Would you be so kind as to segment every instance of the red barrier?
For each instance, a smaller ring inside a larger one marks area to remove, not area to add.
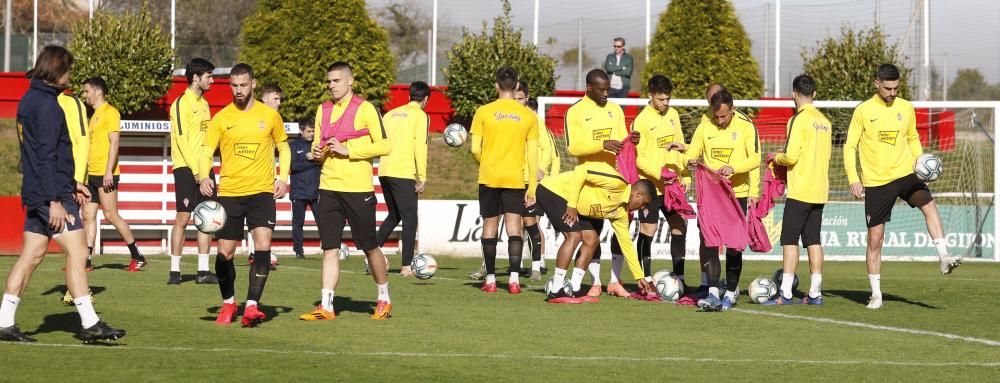
[[[0,212],[6,219],[0,220],[0,256],[5,255],[19,255],[23,245],[24,213],[21,206],[21,200],[19,196],[0,196]],[[51,241],[47,251],[54,254],[62,251],[55,241]]]

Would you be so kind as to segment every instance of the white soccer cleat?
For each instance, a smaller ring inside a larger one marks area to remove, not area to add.
[[[963,261],[962,257],[943,256],[945,257],[940,257],[940,270],[943,275],[949,275],[952,271],[960,266]]]
[[[880,309],[882,306],[882,299],[881,297],[875,298],[877,297],[870,297],[870,301],[866,307],[868,309],[873,309],[871,310]]]

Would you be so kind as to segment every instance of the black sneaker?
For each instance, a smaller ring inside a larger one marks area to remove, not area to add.
[[[218,284],[219,280],[216,275],[208,271],[198,271],[197,276],[195,280],[196,284]]]
[[[547,275],[548,271],[548,268],[544,266],[543,265],[540,269],[540,270],[543,275]]]
[[[89,328],[83,329],[77,334],[77,338],[85,343],[92,343],[100,341],[115,341],[125,336],[126,332],[124,329],[116,329],[112,328],[103,322],[100,321]]]
[[[295,257],[297,259],[305,259],[305,258],[304,254],[296,254]]]
[[[0,341],[23,342],[36,342],[36,339],[30,337],[21,332],[21,330],[15,325],[12,326],[0,328]]]
[[[167,283],[169,285],[177,285],[181,284],[181,274],[180,272],[170,271]]]

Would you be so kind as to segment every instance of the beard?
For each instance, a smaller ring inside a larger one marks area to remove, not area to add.
[[[250,97],[248,95],[243,97],[237,96],[234,95],[233,104],[239,108],[239,109],[243,109],[247,106]]]

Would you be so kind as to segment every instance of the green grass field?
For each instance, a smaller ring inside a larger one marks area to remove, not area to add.
[[[939,276],[933,263],[888,263],[884,265],[885,308],[876,312],[864,309],[868,288],[863,263],[827,263],[824,281],[826,306],[762,307],[742,301],[732,312],[702,313],[690,307],[603,297],[599,303],[571,306],[545,304],[537,283],[518,296],[481,293],[465,273],[479,267],[478,258],[441,258],[439,275],[425,281],[390,276],[394,307],[392,320],[381,322],[369,320],[376,291],[370,277],[361,273],[361,257],[353,256],[346,262],[335,302],[340,317],[332,322],[301,322],[296,317],[315,306],[319,293],[319,259],[284,260],[278,271],[272,273],[262,303],[270,318],[258,328],[218,327],[213,322],[220,301],[217,287],[194,284],[188,277],[181,286],[165,286],[169,262],[163,257],[153,257],[146,271],[135,275],[124,272],[127,256],[95,257],[96,270],[89,274],[102,320],[128,329],[128,336],[113,345],[82,345],[71,337],[80,323],[74,308],[61,304],[63,291],[62,258],[54,255],[37,272],[25,294],[17,317],[20,327],[40,340],[34,345],[0,344],[0,381],[243,381],[247,380],[400,381],[916,381],[991,381],[1000,375],[1000,338],[997,325],[1000,264],[968,263],[950,277]],[[776,262],[747,262],[742,285],[779,267]],[[245,298],[247,266],[238,267],[237,298]],[[15,258],[1,257],[0,268],[7,272]],[[193,258],[185,258],[183,271],[194,271]],[[655,268],[668,267],[667,261],[657,261]]]

